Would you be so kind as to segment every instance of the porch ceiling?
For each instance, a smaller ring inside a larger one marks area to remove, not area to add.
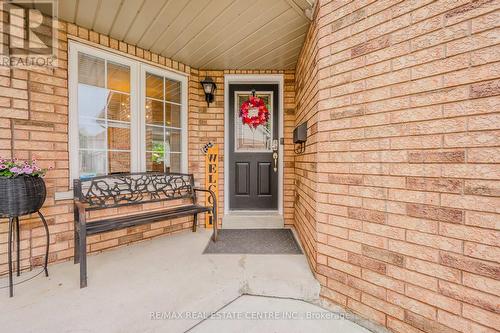
[[[125,0],[59,0],[59,17],[64,20],[143,48],[197,68],[210,69],[288,69],[294,68],[310,22],[303,13],[314,0]]]

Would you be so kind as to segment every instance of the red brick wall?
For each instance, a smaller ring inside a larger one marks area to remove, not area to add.
[[[500,326],[500,234],[499,230],[500,90],[500,30],[500,2],[492,0],[422,1],[403,0],[384,1],[362,0],[335,1],[321,0],[296,70],[297,123],[308,118],[310,136],[305,154],[296,157],[297,196],[295,222],[322,287],[321,296],[396,332],[495,332]]]
[[[296,70],[295,90],[296,94],[295,127],[307,121],[307,140],[304,153],[295,156],[295,187],[296,193],[294,202],[295,226],[305,251],[309,257],[311,266],[316,269],[317,257],[318,226],[317,221],[326,216],[321,206],[318,202],[318,188],[316,168],[318,145],[317,129],[318,117],[318,64],[317,60],[318,54],[318,27],[317,22],[313,21],[310,26],[306,40],[300,55]]]

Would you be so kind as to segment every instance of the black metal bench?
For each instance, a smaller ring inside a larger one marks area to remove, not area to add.
[[[80,263],[80,288],[87,287],[86,240],[87,236],[174,218],[193,215],[194,219],[192,229],[195,233],[197,224],[197,217],[199,213],[209,212],[213,213],[213,232],[212,239],[216,242],[217,234],[217,224],[216,199],[215,195],[211,190],[195,188],[193,174],[168,173],[154,173],[141,173],[119,174],[74,180],[74,238],[75,246],[74,263]],[[182,199],[189,199],[189,204],[185,204],[146,211],[115,217],[86,221],[86,212],[105,209],[159,202],[178,200],[185,201]],[[196,195],[198,191],[206,192],[213,198],[211,207],[197,204]]]

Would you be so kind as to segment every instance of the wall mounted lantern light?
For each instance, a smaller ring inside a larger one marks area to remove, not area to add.
[[[216,85],[212,78],[210,77],[205,77],[205,79],[200,82],[203,87],[205,95],[205,99],[207,102],[207,107],[214,99],[214,94],[216,89]]]

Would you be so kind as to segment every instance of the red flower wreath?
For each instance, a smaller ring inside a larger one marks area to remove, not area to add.
[[[260,125],[264,125],[268,122],[269,118],[269,111],[266,106],[262,99],[254,96],[250,96],[250,98],[241,105],[240,110],[240,118],[242,118],[243,125],[244,123],[255,129]],[[257,115],[249,115],[249,109],[258,109]]]

